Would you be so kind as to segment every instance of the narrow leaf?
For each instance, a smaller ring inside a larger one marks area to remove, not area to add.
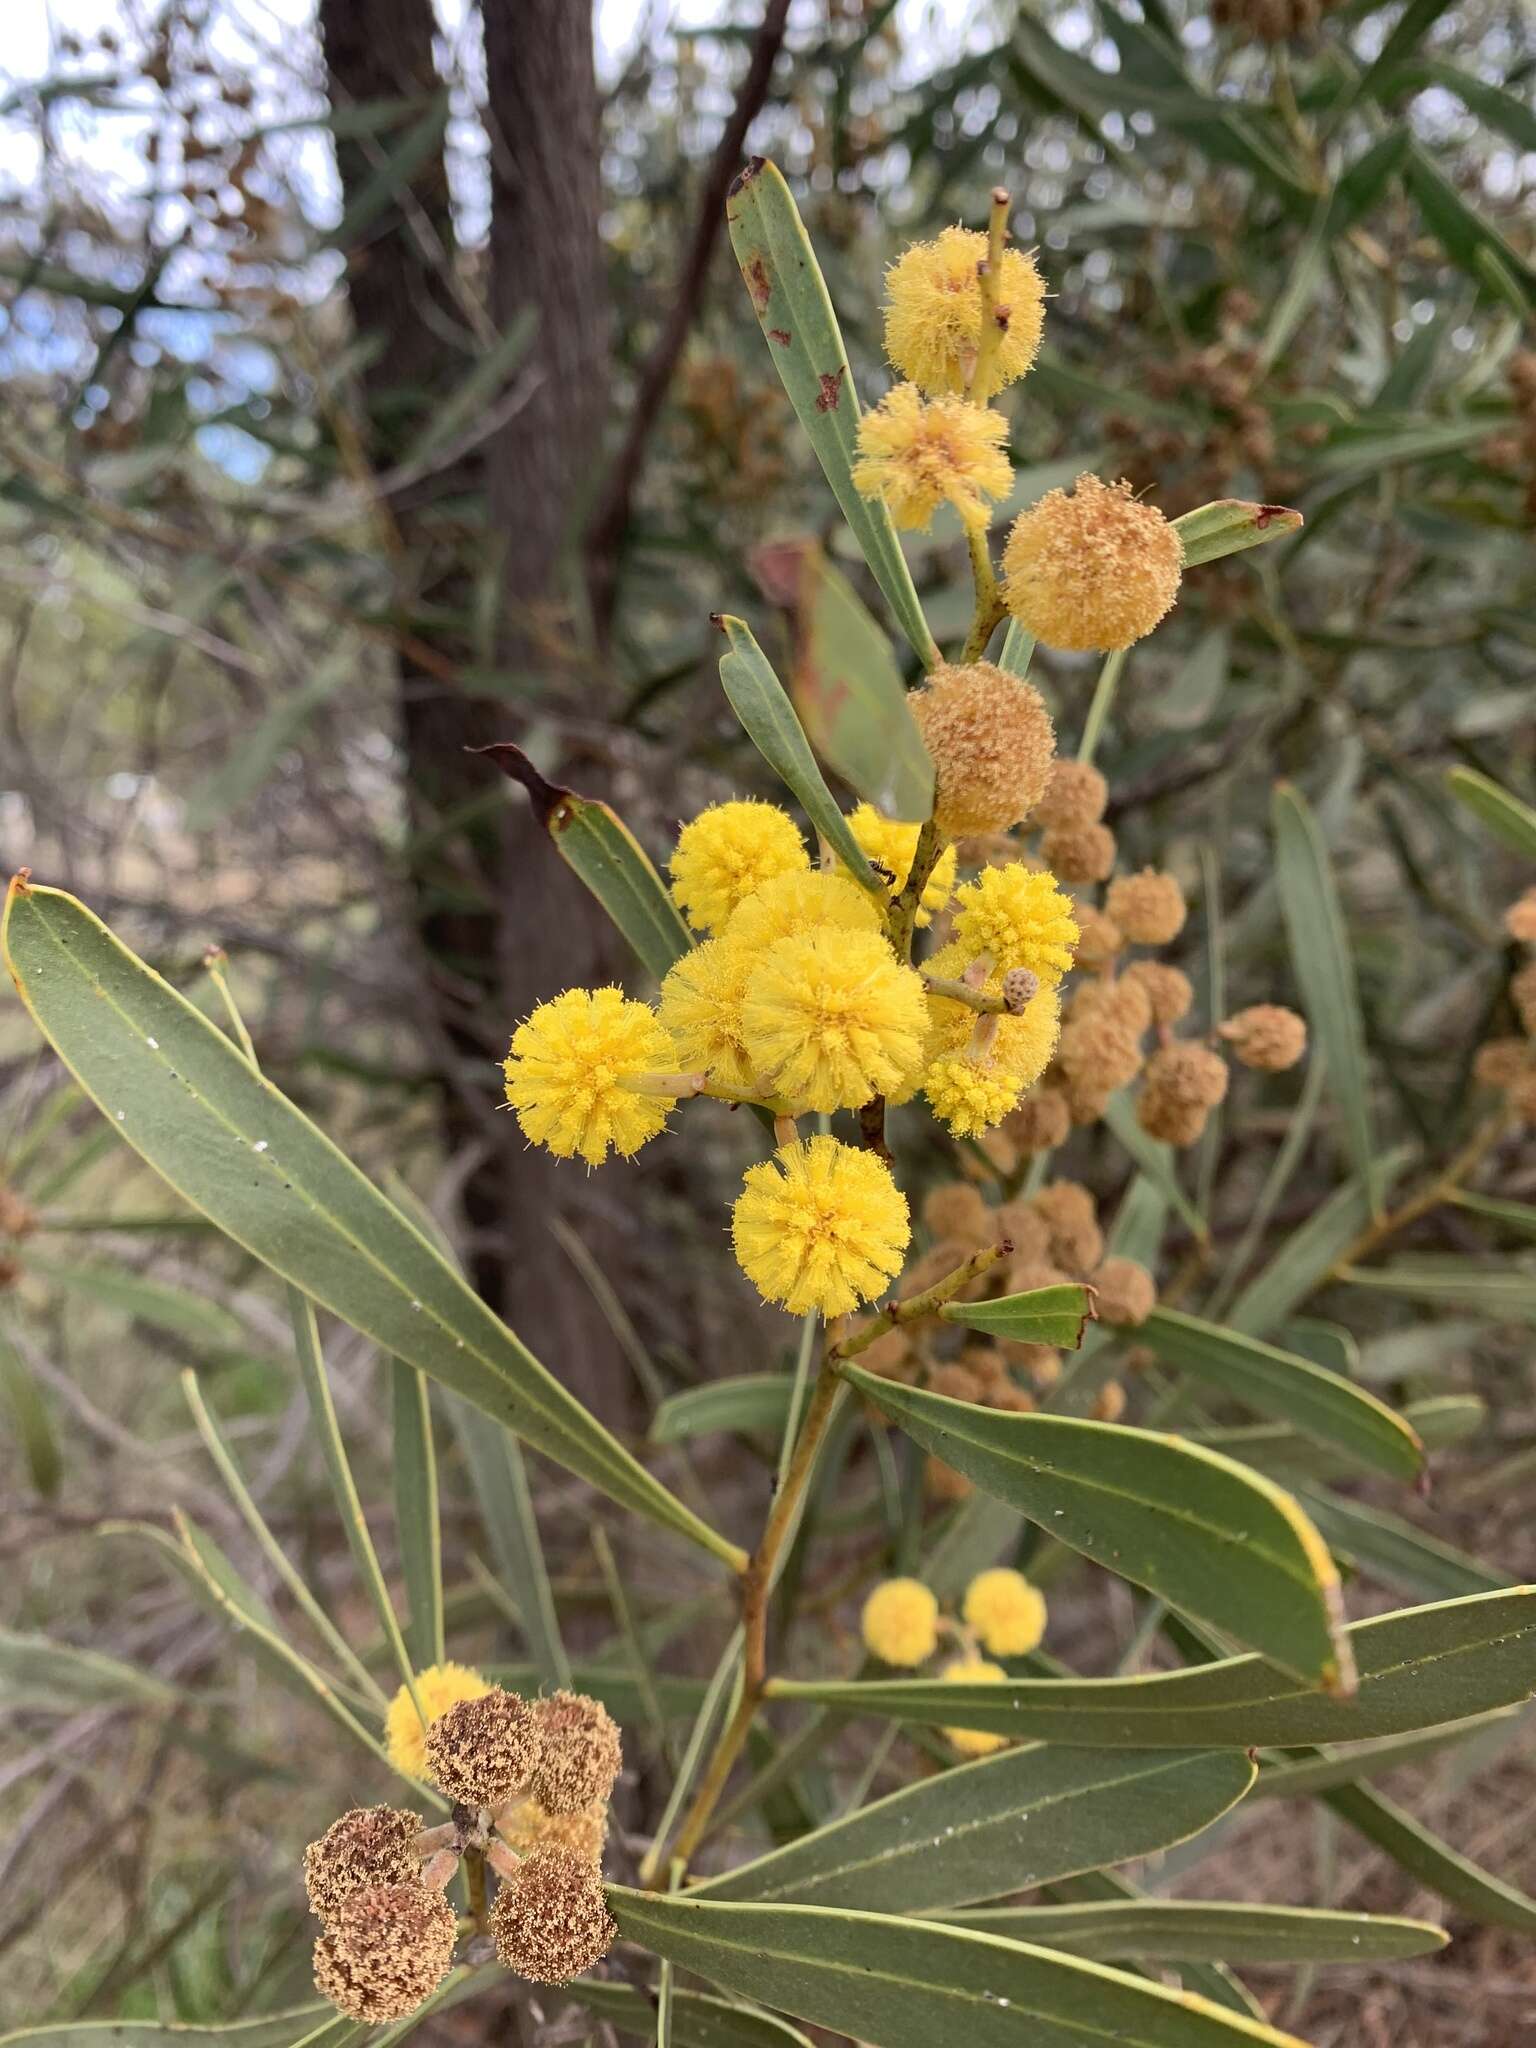
[[[673,1989],[671,2028],[673,2048],[811,2048],[806,2036],[788,2022],[773,2015],[744,2008],[701,1992]],[[617,2026],[624,2035],[644,2039],[654,2036],[655,2003],[632,1985],[583,1977],[566,1988],[567,1994],[599,2017]]]
[[[571,1676],[520,1445],[507,1429],[487,1429],[478,1411],[455,1399],[450,1412],[470,1472],[498,1572],[508,1587],[515,1588],[520,1626],[541,1687],[554,1691],[570,1687]]]
[[[1116,2040],[1128,2048],[1227,2048],[1238,2041],[1299,2048],[1293,2037],[1221,2010],[1207,2001],[1077,1958],[935,1923],[820,1907],[725,1903],[687,1895],[665,1896],[608,1886],[607,1899],[622,1934],[718,1986],[881,2048],[929,2048],[962,2040],[971,2048],[1077,2048]]]
[[[1094,1747],[1279,1747],[1359,1741],[1417,1731],[1522,1703],[1536,1690],[1536,1586],[1398,1611],[1355,1624],[1346,1632],[1360,1681],[1354,1697],[1340,1700],[1308,1688],[1252,1654],[1179,1671],[1107,1679],[1026,1679],[963,1684],[940,1680],[769,1682],[771,1696],[930,1725],[964,1725],[1020,1738]]]
[[[1507,846],[1531,859],[1536,859],[1536,811],[1486,776],[1469,768],[1459,766],[1447,771],[1446,781],[1451,793],[1476,814],[1484,825]]]
[[[394,1481],[397,1531],[409,1609],[408,1646],[417,1670],[445,1661],[441,1543],[437,1473],[427,1381],[420,1371],[395,1359],[390,1362],[392,1400]]]
[[[0,1695],[11,1709],[39,1709],[66,1714],[87,1706],[124,1705],[165,1709],[181,1702],[182,1692],[148,1672],[109,1655],[77,1647],[39,1635],[0,1629]]]
[[[939,661],[890,513],[882,501],[862,498],[851,481],[860,409],[841,333],[815,254],[787,184],[773,163],[754,157],[734,183],[725,209],[733,249],[776,368],[847,522],[899,626],[926,671]]]
[[[734,1567],[742,1555],[648,1474],[527,1351],[432,1247],[297,1108],[261,1077],[220,1032],[70,896],[17,881],[7,899],[3,937],[6,961],[34,1019],[78,1080],[127,1142],[181,1194],[249,1252],[391,1353],[422,1369],[620,1504],[674,1530]]]
[[[1291,508],[1236,500],[1218,500],[1186,513],[1172,522],[1182,544],[1186,569],[1250,549],[1299,530],[1304,523],[1302,513]]]
[[[252,2019],[224,2021],[213,2026],[126,2020],[75,2020],[20,2028],[0,2035],[0,2048],[287,2048],[335,2012],[328,2004],[318,2002],[296,2009]]]
[[[1322,1794],[1327,1804],[1417,1880],[1482,1924],[1511,1927],[1527,1933],[1536,1932],[1536,1900],[1481,1868],[1387,1799],[1361,1785],[1341,1786]]]
[[[1090,1290],[1078,1284],[1052,1286],[980,1302],[949,1302],[939,1308],[940,1319],[992,1334],[997,1338],[1074,1350],[1081,1345],[1086,1324],[1091,1314]]]
[[[1381,1509],[1307,1489],[1301,1496],[1334,1552],[1352,1561],[1370,1577],[1413,1597],[1450,1598],[1509,1587],[1514,1583],[1507,1574],[1502,1574]]]
[[[1292,1422],[1305,1436],[1345,1451],[1353,1463],[1398,1478],[1414,1478],[1423,1465],[1423,1447],[1412,1428],[1376,1396],[1295,1354],[1178,1311],[1156,1309],[1138,1332],[1138,1340],[1150,1346],[1165,1362],[1198,1382],[1215,1387],[1253,1408]]]
[[[1311,1029],[1326,1058],[1328,1078],[1354,1164],[1365,1187],[1373,1215],[1379,1213],[1382,1198],[1369,1110],[1369,1084],[1364,1035],[1351,951],[1326,844],[1310,806],[1297,789],[1283,783],[1276,788],[1273,805],[1276,840],[1276,881],[1290,942],[1291,957]]]
[[[722,685],[739,722],[760,753],[800,803],[816,831],[826,840],[856,882],[883,900],[886,888],[870,867],[823,778],[786,692],[745,622],[725,614],[719,621],[730,647],[719,663]]]
[[[748,1433],[759,1431],[782,1432],[793,1392],[793,1378],[787,1373],[742,1375],[706,1382],[668,1397],[656,1410],[649,1435],[655,1444],[668,1444],[699,1435],[730,1431]]]
[[[1337,1190],[1291,1235],[1269,1263],[1242,1292],[1224,1319],[1230,1327],[1263,1337],[1285,1322],[1301,1302],[1318,1286],[1372,1219],[1366,1185],[1357,1179]],[[1409,1148],[1397,1148],[1378,1163],[1383,1190],[1387,1192],[1410,1154]]]
[[[932,1911],[1028,1889],[1080,1872],[1159,1852],[1203,1830],[1244,1796],[1253,1782],[1253,1765],[1238,1751],[1097,1753],[1032,1744],[924,1779],[771,1853],[693,1888],[691,1896],[860,1908],[880,1912]]]
[[[1249,1796],[1254,1799],[1308,1797],[1337,1786],[1381,1776],[1479,1736],[1502,1723],[1512,1730],[1520,1716],[1519,1708],[1501,1708],[1442,1726],[1340,1747],[1331,1747],[1262,1762],[1258,1780]]]
[[[1293,1500],[1265,1478],[1221,1456],[1168,1435],[1051,1415],[1019,1415],[988,1410],[847,1368],[846,1375],[866,1397],[930,1451],[1068,1546],[1177,1607],[1263,1650],[1277,1664],[1312,1684],[1347,1693],[1354,1683],[1340,1609],[1337,1575],[1324,1543]]]
[[[633,835],[608,805],[543,779],[523,750],[508,741],[477,750],[526,790],[535,815],[562,858],[599,902],[646,969],[659,981],[692,944],[691,935],[660,875]]]
[[[1392,1916],[1227,1902],[1145,1899],[1028,1907],[1006,1907],[945,1916],[946,1923],[1102,1959],[1169,1962],[1202,1961],[1296,1965],[1321,1963],[1378,1964],[1431,1953],[1447,1945],[1446,1931],[1429,1923]]]
[[[0,1328],[0,1387],[33,1489],[46,1499],[56,1496],[62,1475],[63,1461],[46,1402],[27,1363],[5,1333]]]

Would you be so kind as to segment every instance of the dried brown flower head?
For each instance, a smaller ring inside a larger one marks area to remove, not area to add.
[[[415,1882],[371,1886],[346,1897],[314,1946],[314,1981],[321,1994],[348,2017],[371,2023],[394,2021],[414,2012],[437,1987],[451,1965],[457,1930],[455,1914],[442,1893]]]
[[[1047,831],[1040,840],[1040,852],[1049,869],[1060,880],[1081,886],[1101,882],[1111,873],[1116,855],[1116,841],[1110,829],[1101,823],[1057,827]]]
[[[460,1700],[431,1722],[424,1737],[427,1766],[434,1781],[450,1799],[474,1806],[497,1807],[527,1784],[541,1756],[541,1727],[535,1711],[520,1696],[497,1687],[476,1698]]]
[[[1187,917],[1184,896],[1175,876],[1148,867],[1136,874],[1119,877],[1110,885],[1105,898],[1105,910],[1132,943],[1157,946],[1166,944],[1179,934]]]
[[[1014,1247],[1010,1262],[1015,1266],[1028,1262],[1044,1261],[1048,1256],[1050,1237],[1048,1226],[1029,1198],[1016,1197],[999,1206],[994,1213],[994,1222],[999,1233]]]
[[[1485,1042],[1477,1051],[1473,1065],[1474,1075],[1479,1082],[1486,1086],[1503,1090],[1515,1083],[1531,1064],[1531,1048],[1527,1040],[1515,1037],[1503,1037]]]
[[[1112,1423],[1119,1421],[1124,1413],[1127,1401],[1125,1389],[1120,1382],[1112,1380],[1099,1389],[1090,1411],[1091,1418],[1099,1422]]]
[[[1049,1233],[1049,1255],[1052,1261],[1072,1274],[1083,1274],[1099,1263],[1103,1253],[1103,1239],[1097,1221],[1096,1205],[1090,1191],[1076,1182],[1062,1180],[1045,1187],[1033,1199],[1034,1209],[1045,1219]]]
[[[1307,1039],[1306,1021],[1292,1010],[1276,1005],[1262,1004],[1249,1007],[1227,1019],[1218,1027],[1219,1035],[1232,1045],[1236,1057],[1245,1067],[1266,1071],[1283,1071],[1295,1065],[1305,1054]]]
[[[1314,31],[1339,0],[1212,0],[1212,17],[1219,25],[1231,31],[1240,41],[1245,35],[1266,43],[1275,43]]]
[[[1152,1000],[1147,984],[1128,972],[1117,978],[1086,981],[1075,990],[1068,1012],[1069,1020],[1076,1024],[1096,1019],[1111,1021],[1139,1038],[1150,1028],[1154,1017]]]
[[[928,1375],[927,1385],[931,1391],[949,1398],[969,1403],[977,1403],[983,1395],[983,1382],[971,1369],[962,1363],[950,1362],[933,1366]]]
[[[1079,934],[1074,963],[1081,968],[1092,970],[1107,966],[1124,947],[1125,938],[1119,927],[1100,910],[1080,902],[1074,906],[1074,916],[1079,928]]]
[[[936,768],[935,822],[946,837],[1005,831],[1028,816],[1041,797],[1054,755],[1055,739],[1051,720],[1038,691],[988,662],[965,665],[940,664],[908,702]]]
[[[1536,1036],[1536,961],[1532,961],[1513,976],[1509,985],[1509,991],[1526,1033]]]
[[[923,1471],[924,1489],[927,1498],[938,1503],[958,1502],[970,1496],[974,1489],[970,1479],[931,1453],[925,1460]]]
[[[903,1329],[897,1328],[886,1332],[872,1341],[857,1357],[860,1368],[882,1378],[903,1379],[908,1377],[911,1364],[911,1348],[907,1334]]]
[[[940,1184],[930,1190],[923,1202],[921,1212],[923,1224],[936,1242],[954,1242],[977,1246],[989,1241],[994,1234],[993,1217],[979,1191],[972,1185],[959,1181]]]
[[[1088,473],[1078,478],[1071,493],[1055,488],[1018,516],[1008,538],[1003,555],[1006,601],[1018,623],[1050,647],[1077,651],[1122,649],[1151,632],[1174,604],[1182,577],[1183,555],[1179,535],[1159,510],[1140,501],[1125,480],[1110,485]]]
[[[1057,1383],[1061,1376],[1062,1366],[1060,1353],[1051,1347],[1005,1339],[1001,1347],[1009,1364],[1015,1368],[1024,1371],[1038,1391],[1046,1391]]]
[[[1071,1276],[1048,1259],[1036,1258],[1016,1260],[1008,1269],[1007,1288],[1008,1293],[1021,1293],[1068,1284]]]
[[[1002,1128],[1022,1153],[1033,1154],[1054,1149],[1066,1141],[1070,1131],[1070,1119],[1066,1098],[1060,1089],[1044,1084],[1037,1084],[1009,1115]]]
[[[1530,1068],[1515,1078],[1508,1089],[1507,1100],[1510,1109],[1522,1122],[1536,1124],[1536,1068]]]
[[[1048,830],[1093,825],[1103,818],[1108,799],[1108,785],[1103,775],[1088,762],[1059,757],[1053,763],[1044,794],[1035,808],[1033,822]]]
[[[1506,911],[1504,919],[1505,929],[1512,938],[1524,944],[1536,945],[1536,885],[1525,891],[1519,899]]]
[[[417,1881],[422,1861],[411,1845],[423,1822],[415,1812],[383,1806],[350,1810],[334,1820],[321,1838],[306,1847],[303,1865],[305,1883],[312,1911],[325,1923],[333,1917],[345,1899],[363,1888]]]
[[[533,1983],[566,1983],[602,1960],[618,1934],[607,1908],[601,1880],[591,1860],[558,1843],[546,1843],[534,1849],[496,1895],[492,1912],[492,1929],[498,1958],[505,1967]]]
[[[0,1182],[0,1234],[19,1239],[31,1234],[37,1228],[38,1220],[36,1212],[10,1188]]]
[[[986,1404],[996,1410],[1004,1412],[1025,1413],[1034,1411],[1038,1405],[1034,1395],[1010,1382],[1006,1381],[987,1391]]]
[[[619,1729],[602,1704],[588,1696],[561,1690],[534,1705],[542,1747],[528,1785],[534,1797],[550,1812],[570,1814],[609,1796],[620,1769],[622,1757]]]
[[[1149,1000],[1153,1024],[1169,1029],[1184,1019],[1193,1005],[1194,991],[1188,976],[1174,966],[1148,959],[1141,959],[1130,964],[1120,977],[1121,983],[1140,988]]]
[[[1082,1102],[1097,1100],[1102,1106],[1113,1092],[1135,1078],[1142,1065],[1141,1028],[1132,1023],[1123,1008],[1105,1006],[1072,1019],[1063,1029],[1056,1057],[1068,1085],[1068,1107],[1073,1123],[1083,1121],[1078,1112]]]
[[[1228,1082],[1226,1063],[1211,1049],[1189,1041],[1177,1041],[1159,1050],[1149,1062],[1144,1085],[1137,1099],[1137,1119],[1149,1134],[1179,1148],[1193,1144],[1202,1135],[1209,1110],[1224,1098]]]
[[[1109,1325],[1134,1327],[1144,1323],[1156,1305],[1156,1288],[1151,1274],[1137,1262],[1121,1256],[1105,1258],[1091,1277],[1091,1283],[1097,1292],[1097,1312],[1100,1319]]]

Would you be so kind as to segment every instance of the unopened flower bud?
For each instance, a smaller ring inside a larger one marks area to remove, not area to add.
[[[1127,1402],[1126,1390],[1119,1381],[1108,1381],[1099,1391],[1090,1410],[1091,1418],[1099,1422],[1112,1423],[1118,1422],[1124,1413]]]
[[[1514,975],[1509,985],[1509,991],[1526,1033],[1536,1036],[1536,960]]]
[[[1079,477],[1070,495],[1058,487],[1020,514],[1010,533],[1003,556],[1006,603],[1018,623],[1050,647],[1078,651],[1123,649],[1152,631],[1174,604],[1182,577],[1183,553],[1179,534],[1158,509],[1139,500],[1125,480],[1109,486],[1088,473]]]
[[[1156,1288],[1151,1274],[1139,1263],[1120,1255],[1104,1259],[1091,1276],[1091,1283],[1096,1291],[1096,1310],[1101,1321],[1114,1326],[1137,1326],[1144,1323],[1156,1305]]]
[[[1079,937],[1075,954],[1075,965],[1092,970],[1107,966],[1122,949],[1125,943],[1124,935],[1116,924],[1101,911],[1080,902],[1075,908],[1074,914],[1079,927]]]
[[[537,1703],[534,1709],[542,1748],[528,1786],[535,1798],[551,1813],[572,1814],[610,1795],[621,1766],[621,1743],[618,1727],[601,1704],[588,1696],[561,1690]]]
[[[1103,881],[1113,869],[1117,849],[1113,833],[1101,823],[1056,826],[1045,833],[1040,842],[1040,853],[1051,871],[1060,879],[1081,886]]]
[[[451,1966],[457,1931],[456,1916],[442,1894],[415,1882],[367,1887],[345,1899],[314,1947],[314,1977],[317,1989],[341,2012],[362,2022],[381,2023],[407,2017],[431,1995]]]
[[[324,1922],[329,1922],[346,1898],[364,1888],[408,1882],[417,1879],[420,1860],[414,1844],[422,1817],[410,1811],[378,1806],[351,1810],[334,1820],[321,1838],[307,1846],[304,1855],[304,1879],[312,1911]]]
[[[925,1460],[923,1471],[923,1483],[926,1497],[936,1503],[944,1504],[961,1501],[969,1497],[974,1490],[973,1481],[934,1455],[929,1455]]]
[[[1186,908],[1182,890],[1174,876],[1148,867],[1136,874],[1117,878],[1106,893],[1105,911],[1133,944],[1161,946],[1175,938],[1185,923]]]
[[[1236,1057],[1244,1066],[1264,1071],[1283,1071],[1295,1065],[1305,1053],[1307,1036],[1305,1021],[1293,1011],[1277,1005],[1262,1004],[1249,1007],[1224,1021],[1218,1028],[1220,1036],[1232,1045]]]
[[[1193,1005],[1194,991],[1188,976],[1178,968],[1156,960],[1142,959],[1130,964],[1119,978],[1122,986],[1129,985],[1140,989],[1148,998],[1153,1022],[1159,1027],[1170,1028],[1183,1020]]]
[[[1078,1183],[1063,1180],[1046,1187],[1033,1198],[1033,1207],[1046,1223],[1049,1234],[1049,1257],[1068,1272],[1083,1273],[1099,1263],[1103,1253],[1103,1239],[1097,1221],[1096,1206],[1090,1192]]]
[[[1536,885],[1527,890],[1505,913],[1504,926],[1509,935],[1520,943],[1536,946]]]
[[[1065,1142],[1070,1132],[1070,1119],[1066,1097],[1060,1089],[1045,1085],[1038,1085],[1020,1101],[1001,1127],[1022,1152],[1031,1155],[1054,1149]]]
[[[963,1182],[947,1182],[932,1188],[922,1202],[921,1215],[924,1226],[935,1243],[953,1242],[975,1247],[989,1241],[994,1233],[993,1215],[977,1188]]]
[[[607,1908],[601,1879],[592,1861],[561,1845],[549,1842],[534,1849],[497,1893],[492,1910],[492,1927],[498,1959],[507,1969],[532,1982],[555,1984],[566,1983],[602,1960],[618,1932]]]
[[[1010,1015],[1021,1015],[1039,991],[1039,977],[1025,967],[1015,967],[1003,974],[1001,996]]]
[[[946,837],[1005,831],[1028,816],[1043,793],[1054,753],[1054,730],[1039,691],[986,661],[964,665],[940,664],[908,702],[936,769],[935,823]]]
[[[1059,757],[1053,764],[1045,792],[1033,813],[1034,822],[1049,830],[1094,825],[1103,818],[1108,798],[1108,786],[1102,774],[1088,762]]]
[[[1515,1037],[1504,1037],[1488,1041],[1478,1048],[1473,1063],[1474,1076],[1482,1084],[1492,1088],[1507,1089],[1524,1073],[1530,1062],[1530,1048],[1527,1040]]]

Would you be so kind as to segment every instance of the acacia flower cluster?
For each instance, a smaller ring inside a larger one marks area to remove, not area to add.
[[[917,1669],[934,1657],[945,1637],[953,1639],[958,1652],[936,1675],[954,1684],[1004,1679],[1008,1673],[990,1659],[1024,1657],[1037,1648],[1044,1634],[1048,1614],[1043,1594],[1018,1571],[1000,1566],[976,1574],[965,1589],[958,1622],[942,1615],[937,1597],[923,1582],[907,1576],[881,1580],[866,1598],[859,1621],[865,1648],[883,1663],[901,1669]],[[960,1754],[979,1758],[1006,1746],[1005,1736],[961,1727],[945,1727],[943,1733]]]
[[[683,826],[669,864],[675,901],[700,938],[665,975],[654,1007],[613,989],[567,990],[518,1026],[505,1065],[506,1093],[526,1135],[559,1156],[599,1164],[612,1149],[627,1157],[662,1129],[676,1103],[700,1094],[759,1104],[777,1120],[774,1156],[749,1169],[731,1219],[736,1258],[764,1298],[792,1312],[838,1316],[879,1295],[900,1272],[911,1236],[908,1208],[883,1155],[826,1133],[803,1137],[795,1121],[921,1098],[957,1137],[980,1133],[1002,1121],[1044,1070],[1058,1039],[1059,989],[1079,939],[1070,901],[1051,876],[1015,861],[960,883],[955,833],[976,826],[1001,833],[1025,819],[1046,786],[1055,741],[1037,691],[987,664],[938,668],[911,701],[936,763],[936,811],[929,833],[858,806],[848,826],[872,863],[877,889],[812,856],[789,813],[756,799],[715,803]],[[912,933],[943,917],[947,942],[914,965]]]
[[[385,1720],[386,1752],[403,1775],[433,1783],[453,1804],[451,1821],[427,1828],[415,1811],[380,1806],[343,1813],[304,1853],[304,1879],[311,1907],[323,1926],[314,1950],[314,1982],[341,2014],[373,2024],[401,2019],[418,2010],[450,1970],[462,1926],[445,1893],[466,1858],[500,1879],[486,1920],[500,1963],[532,1982],[563,1983],[600,1961],[615,1937],[599,1873],[610,1797],[622,1763],[618,1729],[598,1701],[567,1691],[529,1702],[462,1665],[446,1663],[424,1669],[392,1699]]]

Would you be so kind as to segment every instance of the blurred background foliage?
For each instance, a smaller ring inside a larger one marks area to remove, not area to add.
[[[452,1230],[484,1291],[612,1424],[640,1431],[658,1395],[782,1357],[779,1321],[752,1311],[708,1230],[750,1140],[721,1112],[711,1146],[672,1141],[594,1187],[527,1158],[494,1108],[509,1025],[555,989],[626,970],[512,790],[463,749],[515,737],[553,778],[609,799],[656,856],[694,803],[759,781],[717,687],[711,611],[743,611],[782,652],[771,544],[818,533],[863,578],[774,375],[718,225],[724,185],[750,147],[786,170],[817,244],[865,395],[881,389],[880,275],[904,242],[953,220],[978,223],[1000,178],[1051,288],[1045,356],[1012,405],[1017,507],[1085,468],[1129,476],[1172,513],[1224,494],[1301,507],[1300,535],[1191,578],[1171,625],[1132,657],[1100,750],[1124,862],[1172,866],[1198,905],[1177,954],[1220,1013],[1294,988],[1273,874],[1270,786],[1298,782],[1329,835],[1360,984],[1378,1145],[1400,1159],[1444,1157],[1489,1108],[1471,1076],[1476,1046],[1511,1028],[1501,909],[1530,877],[1446,796],[1444,769],[1470,765],[1530,797],[1536,757],[1536,127],[1531,13],[1518,2],[1177,0],[603,4],[532,0],[431,17],[423,0],[179,1],[54,10],[22,0],[0,126],[0,854],[81,895],[173,979],[216,1002],[203,951],[221,944],[265,1067],[375,1172],[401,1174]],[[190,1705],[223,1638],[147,1558],[94,1535],[106,1517],[161,1519],[171,1494],[231,1525],[181,1408],[173,1366],[195,1364],[268,1514],[324,1585],[347,1576],[271,1301],[235,1253],[168,1206],[58,1076],[13,1005],[0,1021],[0,1225],[44,1223],[0,1248],[0,1362],[16,1426],[3,1460],[11,1620],[112,1650],[174,1690],[148,1720],[107,1676],[22,1673],[1,1784],[5,2011],[229,2017],[302,1985],[304,1943],[286,1858],[336,1799],[285,1701],[224,1655],[213,1710]],[[1412,1248],[1458,1261],[1427,1308],[1388,1290],[1330,1290],[1319,1311],[1398,1390],[1490,1396],[1492,1416],[1443,1494],[1433,1527],[1526,1576],[1532,1546],[1503,1501],[1536,1436],[1528,1340],[1536,1277],[1498,1220],[1440,1209]],[[1326,1095],[1246,1094],[1191,1169],[1216,1251],[1171,1226],[1164,1269],[1282,1245],[1341,1181],[1347,1149]],[[562,1598],[598,1643],[615,1625],[578,1491],[541,1472],[539,1506]],[[1463,2019],[1426,1964],[1373,1991],[1382,2037],[1459,2041]],[[375,1360],[345,1335],[330,1362],[347,1433],[388,1494]],[[472,1497],[448,1473],[444,1532],[460,1620],[496,1623]],[[687,1565],[626,1533],[625,1573],[660,1640],[698,1611]],[[958,638],[969,611],[962,539],[942,523],[911,555],[935,631]],[[1277,1851],[1268,1825],[1261,1853],[1368,1903],[1403,1889],[1318,1833]],[[1512,1987],[1481,2040],[1511,2040],[1531,1984],[1490,1937],[1458,1962]],[[1094,681],[1084,660],[1043,654],[1034,672],[1074,741]],[[1532,1770],[1511,1751],[1470,1832],[1502,1847]],[[1068,1168],[1112,1199],[1128,1166],[1102,1130],[1076,1142]],[[1302,2016],[1320,2040],[1368,2038],[1325,1983]],[[1293,1169],[1256,1242],[1243,1234],[1281,1144]],[[1498,1191],[1532,1196],[1536,1153],[1515,1146]],[[1497,1250],[1508,1279],[1492,1322],[1479,1275]],[[1128,1623],[1101,1588],[1083,1629]]]

